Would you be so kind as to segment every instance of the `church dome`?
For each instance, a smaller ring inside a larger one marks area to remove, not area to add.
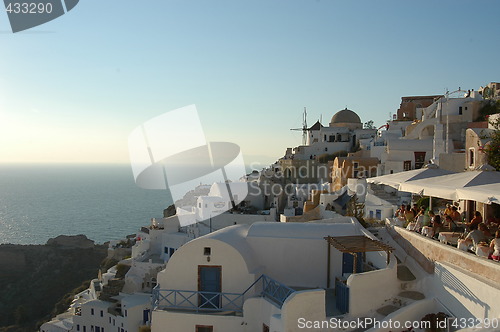
[[[337,124],[342,124],[346,123],[355,124],[360,124],[361,120],[359,116],[354,112],[346,108],[345,109],[338,112],[334,115],[331,119],[330,125]]]

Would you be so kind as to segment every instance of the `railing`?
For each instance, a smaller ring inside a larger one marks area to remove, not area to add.
[[[242,312],[243,304],[243,294],[197,291],[169,290],[157,289],[158,285],[153,291],[153,309],[161,308],[170,309],[185,309],[198,311],[229,311]]]
[[[232,293],[180,290],[160,289],[158,284],[153,290],[152,299],[152,304],[153,310],[160,309],[194,310],[195,312],[228,311],[239,313],[243,312],[243,306],[245,299],[251,296],[261,296],[271,300],[281,308],[286,299],[294,290],[279,282],[265,275],[262,275],[242,293]],[[253,288],[255,292],[250,292]]]
[[[272,300],[276,303],[281,307],[288,296],[295,291],[287,286],[276,281],[264,275],[262,275],[258,280],[262,278],[263,285],[262,296],[266,297]]]

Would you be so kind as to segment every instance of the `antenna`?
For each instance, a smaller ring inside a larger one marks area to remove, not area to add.
[[[307,143],[307,133],[308,129],[307,124],[307,114],[306,107],[304,107],[303,118],[303,124],[302,128],[294,128],[289,130],[300,131],[304,132],[303,133],[302,138],[302,145],[306,145]]]

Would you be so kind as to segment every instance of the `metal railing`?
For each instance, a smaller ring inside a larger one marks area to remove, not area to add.
[[[188,310],[197,312],[228,311],[239,313],[243,312],[243,306],[245,299],[254,296],[259,296],[267,298],[271,300],[281,308],[281,307],[288,296],[295,291],[287,286],[265,275],[262,275],[254,282],[242,293],[213,292],[164,289],[160,289],[158,284],[153,290],[152,297],[152,304],[153,310],[160,309],[171,309]]]
[[[295,291],[287,286],[278,282],[271,278],[266,276],[267,275],[262,275],[258,280],[262,278],[263,288],[261,295],[265,297],[270,299],[276,303],[281,307],[288,296]]]

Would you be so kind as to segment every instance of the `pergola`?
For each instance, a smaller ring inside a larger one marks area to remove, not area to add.
[[[377,251],[385,251],[387,254],[387,265],[390,261],[390,253],[395,250],[390,246],[380,241],[372,239],[364,235],[359,235],[355,236],[342,236],[336,237],[328,236],[324,238],[328,242],[327,281],[327,288],[330,288],[330,266],[331,246],[343,253],[348,253],[352,255],[354,259],[353,264],[353,273],[356,273],[357,259],[357,253],[361,253]]]

